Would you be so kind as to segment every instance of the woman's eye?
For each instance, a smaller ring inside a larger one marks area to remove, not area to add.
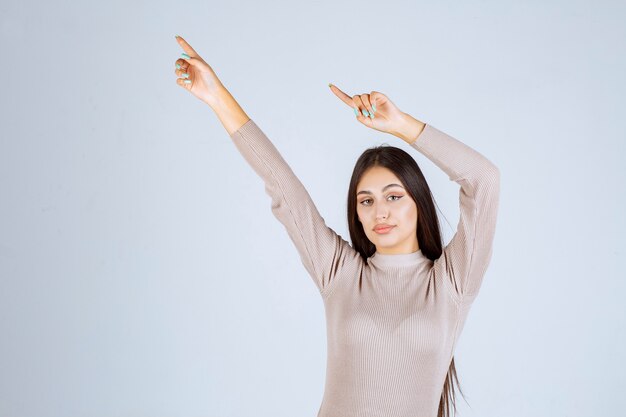
[[[402,196],[398,196],[392,195],[393,196],[389,196],[392,197],[397,198],[399,200],[401,197],[402,199]],[[398,200],[393,200],[396,201]]]

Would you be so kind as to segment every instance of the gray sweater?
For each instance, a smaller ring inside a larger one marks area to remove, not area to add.
[[[326,224],[305,188],[262,130],[250,119],[230,136],[235,146],[265,184],[265,190],[271,198],[271,210],[284,227],[295,246],[305,267],[323,298],[327,329],[327,365],[324,395],[317,417],[436,417],[444,383],[456,345],[471,306],[479,291],[482,280],[491,258],[499,200],[499,169],[477,151],[428,124],[411,146],[428,158],[460,186],[460,218],[456,232],[440,257],[433,262],[420,252],[397,255],[376,253],[365,261],[345,240]]]

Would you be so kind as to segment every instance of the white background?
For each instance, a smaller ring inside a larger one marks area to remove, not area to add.
[[[475,148],[501,170],[501,201],[492,260],[457,347],[455,359],[465,399],[456,395],[461,417],[582,416],[618,415],[626,379],[624,275],[617,270],[624,262],[626,63],[624,51],[626,8],[623,2],[540,1],[396,2],[221,2],[113,2],[2,2],[0,9],[1,80],[0,167],[0,416],[316,416],[322,398],[326,366],[326,335],[323,302],[282,225],[272,215],[262,182],[240,155],[212,110],[175,83],[174,63],[182,51],[173,35],[182,35],[212,67],[240,104],[275,144],[310,193],[329,226],[349,240],[344,202],[355,159],[367,148],[384,142],[412,152],[425,174],[441,211],[445,242],[452,237],[458,221],[458,186],[422,155],[397,138],[364,127],[326,85],[331,81],[351,95],[381,91],[404,111]]]

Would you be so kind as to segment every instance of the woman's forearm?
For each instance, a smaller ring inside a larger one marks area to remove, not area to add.
[[[211,107],[228,133],[230,135],[236,131],[250,119],[227,89],[223,87],[217,95],[217,100]]]

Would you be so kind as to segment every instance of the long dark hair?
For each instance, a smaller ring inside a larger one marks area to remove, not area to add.
[[[391,146],[382,145],[366,149],[358,159],[355,165],[350,182],[347,201],[347,214],[349,231],[353,248],[360,254],[364,261],[375,253],[376,247],[367,237],[357,214],[357,202],[356,195],[358,183],[365,172],[371,167],[383,167],[392,171],[401,181],[407,192],[416,204],[418,213],[417,228],[416,232],[420,250],[428,258],[434,261],[442,255],[443,245],[438,218],[436,214],[434,199],[426,180],[422,172],[414,158],[402,149]],[[453,357],[445,380],[439,405],[438,417],[450,417],[450,402],[456,411],[453,377],[461,392]]]

